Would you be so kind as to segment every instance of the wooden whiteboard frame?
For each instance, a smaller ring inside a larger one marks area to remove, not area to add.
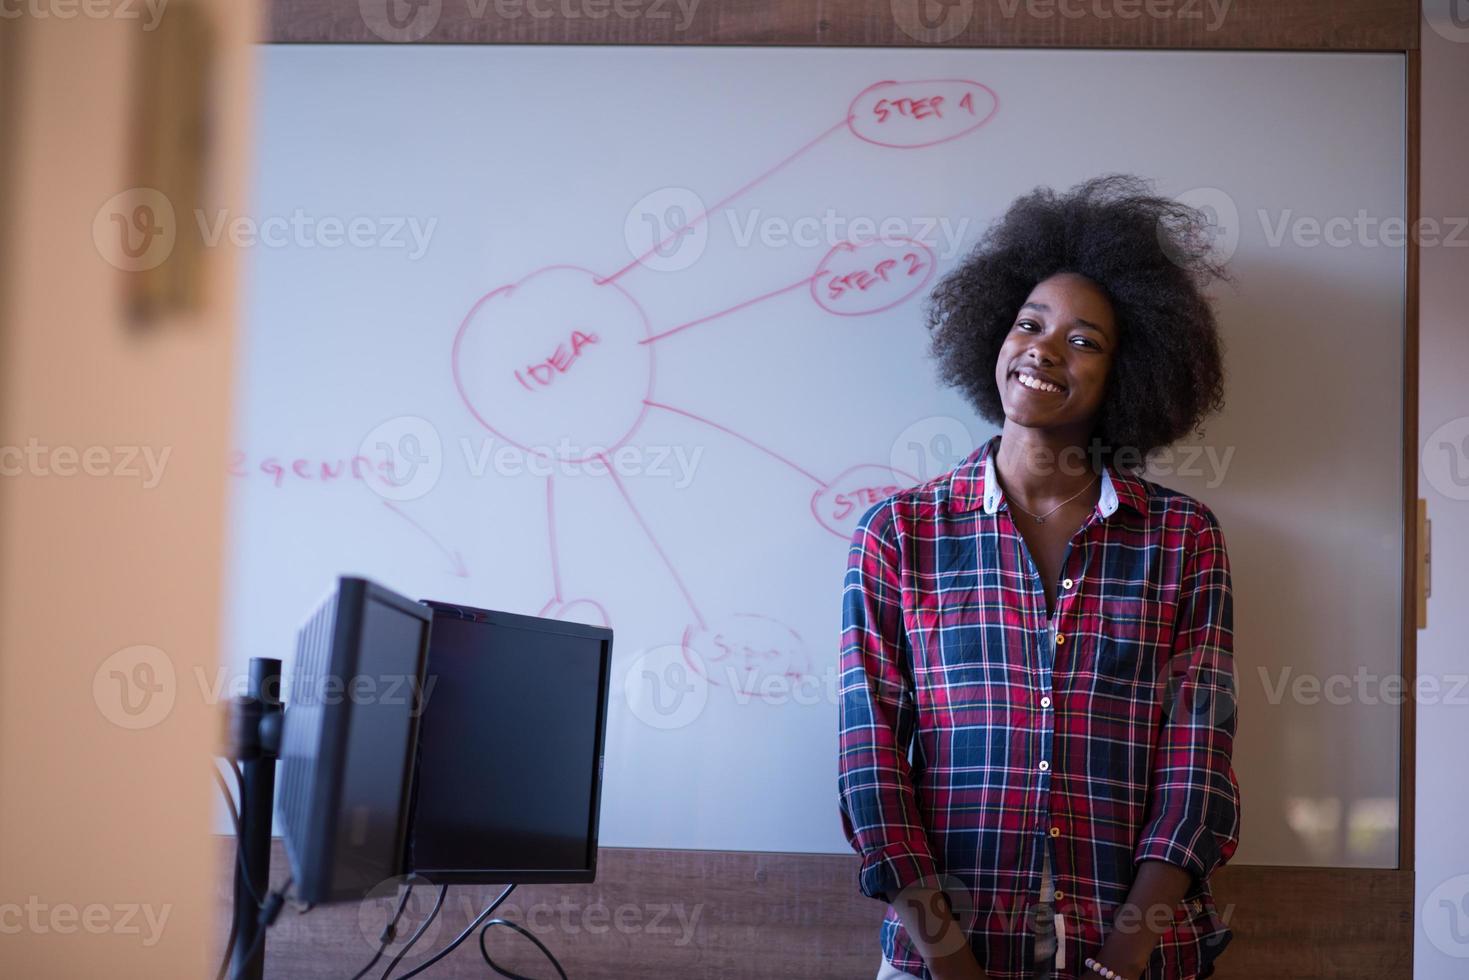
[[[901,28],[893,10],[931,0],[853,0],[814,4],[800,0],[700,0],[685,25],[675,0],[620,0],[649,14],[633,18],[616,16],[618,0],[570,0],[582,15],[567,17],[561,0],[498,0],[520,16],[497,18],[497,0],[400,0],[441,5],[434,26],[415,43],[826,46],[1385,52],[1405,55],[1406,220],[1412,228],[1419,217],[1420,13],[1419,0],[1233,0],[1217,29],[1207,27],[1208,0],[1101,0],[1112,8],[1148,10],[1152,3],[1177,12],[1173,17],[1096,17],[1096,0],[951,0],[944,8],[968,13],[966,25],[949,39],[933,45]],[[646,938],[636,946],[641,971],[674,975],[861,976],[877,967],[875,930],[883,908],[856,894],[854,856],[613,848],[597,886],[527,888],[528,900],[598,902],[605,891],[647,906],[690,897],[689,881],[711,880],[695,899],[721,903],[695,948],[678,948]],[[1392,869],[1227,865],[1213,879],[1220,909],[1234,906],[1235,942],[1219,964],[1220,979],[1331,976],[1347,979],[1411,976],[1414,914],[1415,701],[1409,695],[1400,711],[1398,866]],[[1417,682],[1416,610],[1420,556],[1416,527],[1418,456],[1418,245],[1411,235],[1406,245],[1403,367],[1401,673]],[[390,43],[368,25],[358,0],[268,0],[267,43]],[[583,934],[555,934],[557,956],[577,979],[620,976],[612,949],[626,944]],[[295,976],[336,976],[341,966],[322,962],[322,946],[279,942],[277,953]],[[322,910],[323,929],[356,949],[356,915]],[[818,912],[791,913],[782,896],[793,888]],[[445,976],[481,976],[480,963],[445,964]],[[1320,923],[1340,924],[1341,931],[1324,944]],[[1204,17],[1181,17],[1184,10],[1200,10]],[[600,19],[584,11],[608,10]]]

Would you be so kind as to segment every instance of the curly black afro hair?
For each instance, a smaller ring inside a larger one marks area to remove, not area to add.
[[[1214,279],[1230,281],[1229,272],[1211,254],[1211,222],[1202,211],[1151,193],[1150,184],[1133,175],[1109,174],[1090,179],[1061,195],[1043,186],[1017,199],[965,258],[938,283],[925,305],[932,351],[942,381],[959,389],[985,419],[1002,426],[1005,419],[994,373],[998,354],[1023,302],[1035,285],[1059,272],[1079,273],[1096,283],[1112,302],[1120,338],[1092,438],[1092,450],[1104,462],[1139,471],[1150,453],[1183,437],[1224,405],[1223,346],[1205,289]]]

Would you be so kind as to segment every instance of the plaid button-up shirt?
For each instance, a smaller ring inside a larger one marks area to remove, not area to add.
[[[1087,977],[1083,958],[1096,955],[1143,859],[1163,860],[1191,871],[1194,880],[1151,958],[1147,980],[1204,977],[1231,936],[1211,897],[1208,875],[1232,856],[1238,843],[1239,793],[1231,762],[1235,714],[1230,570],[1222,530],[1205,504],[1111,466],[1104,470],[1099,502],[1067,546],[1053,617],[1048,618],[1041,579],[989,467],[998,434],[950,472],[885,499],[862,515],[852,541],[843,590],[839,714],[839,807],[845,834],[861,857],[858,885],[863,894],[890,902],[910,884],[944,888],[982,966],[995,979],[1031,977],[1035,943],[1027,913],[1040,897],[1043,848],[1050,848],[1059,928],[1058,977]],[[924,963],[891,907],[879,933],[883,954],[903,971],[927,977]]]

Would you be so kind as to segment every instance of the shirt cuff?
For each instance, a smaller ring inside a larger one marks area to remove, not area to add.
[[[1215,836],[1203,821],[1184,821],[1170,829],[1154,827],[1140,841],[1135,851],[1134,864],[1147,860],[1158,860],[1182,867],[1192,873],[1197,881],[1204,881],[1221,862],[1222,854]]]
[[[940,888],[940,880],[931,854],[927,849],[917,850],[906,843],[895,843],[878,849],[864,857],[859,873],[859,888],[863,895],[891,904],[904,889],[914,886]]]

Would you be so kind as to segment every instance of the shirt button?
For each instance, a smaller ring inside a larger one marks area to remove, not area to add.
[[[1053,898],[1058,901],[1064,899],[1065,895],[1063,891],[1057,890],[1053,892]]]
[[[1056,826],[1052,826],[1049,830],[1050,837],[1059,837],[1061,833],[1060,828]]]
[[[1059,645],[1064,645],[1065,639],[1064,634],[1058,633],[1056,636],[1056,643]]]
[[[1040,701],[1041,708],[1046,708],[1050,706],[1051,700],[1049,696],[1043,696]]]
[[[1074,583],[1071,578],[1064,578],[1062,584],[1063,588],[1068,589],[1072,588]]]
[[[1039,769],[1042,771],[1047,771],[1049,768],[1049,762],[1046,760],[1041,760],[1039,764]]]

